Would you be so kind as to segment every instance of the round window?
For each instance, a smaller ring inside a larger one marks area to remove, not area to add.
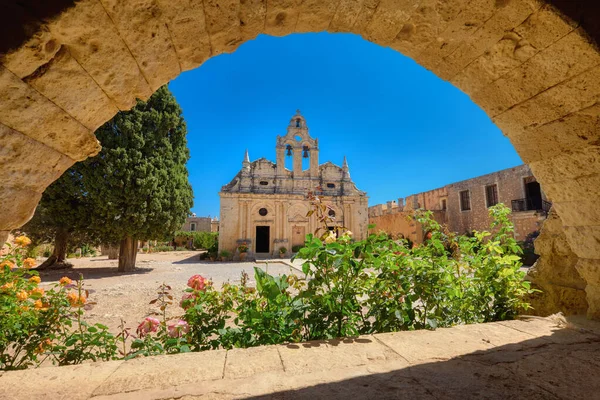
[[[268,214],[268,210],[265,208],[260,208],[259,210],[259,214],[262,216],[266,216]]]
[[[335,217],[336,214],[334,210],[330,209],[328,213],[329,216],[331,217]]]

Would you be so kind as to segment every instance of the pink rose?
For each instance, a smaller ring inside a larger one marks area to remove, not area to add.
[[[200,275],[192,275],[194,276],[190,277],[187,283],[188,287],[201,291],[205,290],[205,278]]]
[[[186,310],[192,305],[190,301],[188,300],[192,300],[196,299],[196,297],[194,293],[187,293],[183,295],[179,304],[182,309]]]
[[[150,332],[156,332],[160,323],[158,319],[150,317],[146,317],[140,324],[137,329],[137,332],[140,337],[144,336]]]
[[[172,338],[176,338],[180,337],[189,332],[189,326],[187,322],[182,320],[177,320],[173,322],[170,322],[167,327],[168,335]]]

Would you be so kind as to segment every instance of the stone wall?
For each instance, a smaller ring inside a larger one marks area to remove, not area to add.
[[[376,230],[381,230],[394,235],[401,235],[417,242],[422,241],[422,232],[414,221],[410,221],[410,216],[414,215],[414,210],[419,208],[433,211],[435,220],[441,224],[445,224],[452,231],[462,234],[477,230],[488,230],[491,222],[489,215],[486,197],[486,186],[497,185],[498,202],[511,207],[512,200],[525,198],[524,179],[533,176],[528,166],[522,165],[482,176],[458,182],[433,190],[412,195],[394,202],[369,207],[369,223],[377,225]],[[527,235],[540,229],[545,218],[545,213],[534,211],[512,212],[511,218],[515,226],[515,239],[524,240]],[[460,196],[461,191],[469,191],[470,210],[461,211]]]
[[[195,224],[195,231],[210,232],[212,231],[211,225],[212,221],[210,217],[197,217],[193,216],[187,218],[186,221],[182,227],[181,230],[190,232],[192,223]]]

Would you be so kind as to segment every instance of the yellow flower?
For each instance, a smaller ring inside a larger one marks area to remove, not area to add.
[[[66,277],[62,277],[59,281],[60,284],[64,286],[72,283],[72,280],[70,278]]]
[[[5,260],[0,262],[0,268],[3,268],[7,266],[10,268],[12,268],[14,267],[14,263],[8,260]]]
[[[336,241],[336,237],[334,232],[332,231],[330,231],[328,236],[325,239],[325,243],[329,244],[334,242]]]
[[[38,297],[38,296],[40,297],[44,295],[44,289],[42,288],[34,288],[34,289],[30,291],[30,295]]]
[[[39,299],[34,302],[34,308],[39,309],[43,308],[43,302]]]
[[[24,247],[29,245],[30,243],[31,245],[31,240],[27,237],[23,235],[18,237],[17,237],[14,242],[18,245]]]
[[[5,291],[7,291],[13,288],[14,287],[14,283],[10,282],[5,284],[1,286],[0,285],[0,290]]]
[[[16,296],[19,301],[25,301],[29,296],[27,292],[25,291],[21,291],[17,293]]]
[[[38,284],[41,282],[41,278],[38,276],[31,276],[33,277],[29,278],[29,282],[33,283]]]
[[[80,296],[77,294],[73,292],[72,292],[67,295],[67,298],[69,302],[72,307],[79,307],[83,306],[86,302],[86,297],[84,296]]]
[[[32,268],[36,263],[35,259],[31,258],[25,258],[27,259],[23,260],[23,267],[27,269]]]

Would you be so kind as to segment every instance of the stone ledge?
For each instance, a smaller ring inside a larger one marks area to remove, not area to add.
[[[396,398],[402,393],[409,393],[411,398],[459,397],[467,392],[474,396],[480,390],[485,390],[488,398],[525,395],[540,398],[585,390],[600,390],[600,383],[596,384],[595,373],[600,366],[600,323],[574,318],[566,319],[551,317],[468,325],[429,331],[415,331],[370,335],[357,338],[259,347],[246,349],[220,350],[61,367],[52,367],[0,373],[0,399],[60,398],[105,400],[114,399],[147,399],[198,398],[203,395],[212,398],[235,398],[278,395],[289,392],[291,397],[326,397],[340,398],[359,397]],[[569,369],[560,368],[572,377],[556,379],[560,384],[554,388],[552,371],[572,355],[576,359],[568,361]],[[588,380],[586,385],[571,388],[569,379]]]

